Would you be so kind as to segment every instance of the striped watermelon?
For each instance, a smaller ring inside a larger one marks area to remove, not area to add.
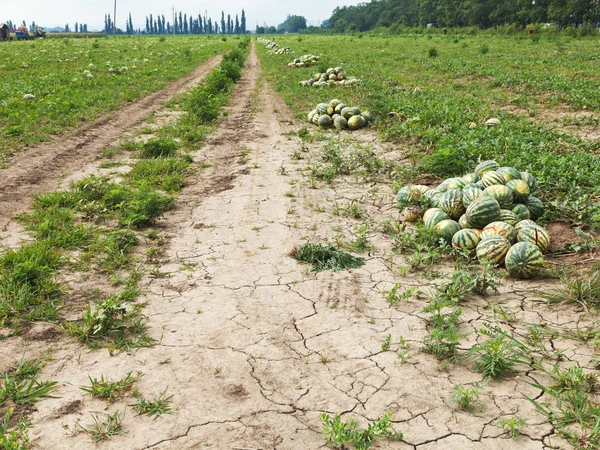
[[[456,178],[450,178],[446,180],[447,191],[448,190],[453,189],[462,190],[465,185],[465,183],[462,178],[458,178],[454,177]]]
[[[516,241],[517,237],[517,233],[514,227],[504,222],[496,221],[491,223],[484,227],[481,233],[481,238],[483,239],[487,237],[494,236],[502,236],[508,240],[512,244]]]
[[[346,107],[342,109],[340,113],[346,120],[349,120],[354,114],[354,109],[351,107]],[[337,113],[337,109],[336,107],[336,111]]]
[[[465,208],[463,204],[463,200],[462,191],[455,189],[450,189],[443,194],[441,198],[439,203],[439,207],[445,212],[453,219],[457,219],[465,212]]]
[[[526,205],[529,209],[532,220],[536,220],[544,214],[545,208],[543,202],[536,197],[530,196],[527,201]]]
[[[537,275],[544,265],[543,255],[539,248],[535,245],[529,242],[519,242],[511,247],[507,253],[505,260],[506,268],[511,276],[524,279],[531,278],[536,275]]]
[[[466,185],[478,182],[480,179],[479,175],[478,175],[475,173],[470,173],[462,177],[462,179]]]
[[[361,115],[362,112],[360,108],[356,107],[352,107],[353,116],[354,115]]]
[[[501,236],[492,236],[481,239],[476,249],[476,254],[479,262],[488,261],[493,264],[502,265],[506,255],[511,246],[510,242],[505,238]]]
[[[495,170],[499,173],[504,177],[506,183],[507,183],[512,180],[519,179],[521,179],[521,175],[519,171],[517,169],[510,167],[501,167]]]
[[[427,228],[432,228],[441,222],[445,220],[449,220],[451,218],[445,212],[438,208],[433,208],[424,213],[428,216],[423,218],[424,226]],[[435,211],[428,214],[428,212],[434,210]]]
[[[424,185],[411,185],[412,189],[419,193],[419,197],[420,197],[426,193],[428,191],[432,189],[428,186]]]
[[[433,207],[435,208],[431,208],[427,209],[423,215],[422,219],[424,223],[426,222],[429,217],[433,214],[435,214],[443,211],[439,208]]]
[[[420,190],[414,189],[412,185],[408,185],[402,187],[398,192],[396,198],[397,204],[398,202],[399,207],[404,207],[414,203],[419,199],[420,195]]]
[[[452,246],[455,248],[466,250],[470,252],[475,250],[480,240],[479,234],[475,230],[471,229],[463,229],[454,234],[452,241]]]
[[[446,179],[436,187],[436,191],[437,190],[442,193],[447,191],[449,189],[448,186],[448,179]]]
[[[334,121],[334,125],[337,130],[343,130],[348,128],[348,124],[347,120],[340,115],[335,115]]]
[[[466,214],[462,214],[458,221],[458,222],[462,229],[464,229],[469,228],[469,224],[466,217]]]
[[[341,115],[341,111],[345,108],[347,107],[347,105],[343,103],[340,103],[335,106],[335,110],[334,112]]]
[[[433,207],[437,207],[439,206],[439,202],[443,194],[435,189],[429,189],[429,190],[423,193],[422,198],[426,200],[429,205]]]
[[[469,224],[475,228],[482,228],[492,222],[496,221],[500,215],[501,208],[496,200],[490,197],[483,196],[471,202],[466,211],[466,217]]]
[[[521,204],[515,204],[511,209],[512,212],[516,215],[519,220],[519,221],[524,220],[530,219],[530,212],[528,208],[525,205]]]
[[[318,121],[321,116],[321,115],[317,113],[317,114],[314,115],[312,121],[313,124],[318,125]]]
[[[342,103],[340,100],[336,99],[332,99],[329,103],[329,105],[334,107],[334,109],[338,105]]]
[[[515,226],[517,233],[525,226],[529,225],[533,226],[537,226],[537,225],[534,220],[525,219],[527,220],[522,220],[518,222]]]
[[[513,227],[517,224],[519,220],[515,214],[511,211],[510,210],[502,209],[500,215],[497,221],[501,221],[513,226]]]
[[[474,183],[464,187],[462,192],[463,194],[463,204],[466,209],[476,198],[482,197],[483,193]]]
[[[530,195],[530,191],[529,187],[525,181],[518,179],[520,180],[512,180],[505,185],[512,191],[515,204],[516,203],[526,203]]]
[[[521,172],[521,179],[526,182],[529,187],[529,190],[531,194],[535,194],[536,193],[538,188],[536,178],[532,175],[526,172]]]
[[[327,113],[327,112],[329,105],[328,105],[324,103],[321,103],[317,105],[317,110],[320,115],[328,114]]]
[[[404,221],[409,222],[415,222],[420,218],[423,213],[423,209],[419,206],[407,206],[402,210],[401,215],[404,219]]]
[[[499,173],[494,171],[489,171],[484,174],[479,182],[478,182],[484,189],[490,186],[495,185],[500,185],[505,184],[505,180],[503,176]]]
[[[330,128],[333,124],[333,122],[330,116],[326,114],[324,114],[319,117],[318,122],[319,127],[324,128]]]
[[[434,230],[437,236],[440,240],[444,240],[449,246],[452,242],[453,237],[460,229],[460,225],[456,221],[452,220],[443,220],[435,225]]]
[[[525,225],[527,226],[522,227],[518,233],[517,240],[520,242],[527,242],[531,243],[535,245],[539,248],[542,253],[545,253],[549,247],[550,243],[550,237],[547,231],[539,226]]]
[[[493,171],[499,168],[500,167],[498,163],[496,161],[492,160],[488,160],[486,161],[480,162],[476,167],[474,172],[479,176],[482,177],[486,172]]]
[[[353,115],[348,121],[348,128],[351,130],[357,130],[364,127],[366,123],[365,119],[360,115]]]
[[[307,118],[308,122],[311,123],[312,123],[314,116],[318,114],[317,110],[315,109],[308,113]]]
[[[372,122],[373,119],[372,114],[368,111],[366,110],[361,113],[361,114],[367,124]]]
[[[491,197],[497,200],[501,208],[504,209],[510,208],[513,203],[513,195],[511,190],[507,186],[503,185],[493,185],[488,187],[483,191],[483,195]]]

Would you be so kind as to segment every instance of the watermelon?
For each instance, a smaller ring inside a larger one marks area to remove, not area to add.
[[[417,191],[419,193],[419,197],[420,197],[430,190],[432,189],[428,186],[424,185],[411,185],[413,190]]]
[[[430,208],[425,211],[422,218],[424,223],[425,223],[432,214],[434,214],[442,212],[444,212],[439,208],[433,207],[435,208]]]
[[[450,178],[446,180],[446,182],[447,190],[454,189],[463,189],[465,185],[465,182],[460,178],[454,177],[456,178]]]
[[[519,221],[524,220],[530,219],[530,212],[528,208],[525,205],[521,204],[515,204],[511,209],[512,212],[516,215],[519,220]]]
[[[334,108],[341,103],[343,103],[339,100],[337,99],[332,99],[329,103],[329,105],[334,107]]]
[[[414,203],[420,198],[421,192],[417,189],[416,189],[411,185],[406,185],[401,188],[398,192],[396,198],[397,204],[398,202],[399,207],[404,207]]]
[[[502,236],[491,236],[486,238],[482,238],[476,249],[476,254],[479,261],[482,262],[485,260],[490,262],[490,263],[499,265],[503,264],[506,255],[511,246],[510,242]]]
[[[347,105],[343,103],[338,103],[340,104],[336,105],[334,113],[341,114],[341,112],[345,107],[346,109]]]
[[[496,161],[492,160],[488,160],[486,161],[480,162],[476,167],[474,172],[480,177],[482,177],[486,172],[493,171],[500,167],[498,163]]]
[[[532,175],[526,172],[521,172],[521,180],[525,181],[529,187],[529,190],[531,194],[535,194],[537,191],[537,183],[536,178]]]
[[[458,222],[461,227],[462,228],[464,229],[469,228],[469,224],[465,214],[464,214],[459,218]]]
[[[352,107],[352,111],[353,115],[361,115],[362,112],[360,108],[356,107]]]
[[[512,191],[515,204],[516,203],[526,203],[530,195],[530,191],[529,187],[525,181],[518,179],[520,180],[512,180],[505,185]]]
[[[439,206],[442,210],[448,214],[452,219],[457,219],[465,212],[465,208],[463,204],[463,200],[462,191],[455,189],[450,189],[442,195],[440,199]]]
[[[517,240],[520,242],[529,242],[535,245],[539,248],[542,253],[545,253],[549,247],[550,243],[550,237],[547,231],[541,227],[536,225],[527,225],[522,227],[518,233]]]
[[[517,233],[525,226],[529,225],[533,226],[537,226],[537,225],[534,220],[525,219],[527,220],[522,220],[518,222],[515,226]]]
[[[354,109],[351,107],[346,107],[342,109],[340,113],[346,120],[349,120],[354,114]],[[336,111],[337,113],[337,109],[336,107]]]
[[[495,171],[501,174],[504,178],[506,183],[507,183],[512,180],[519,179],[521,179],[521,175],[519,171],[517,169],[510,167],[500,167]]]
[[[373,119],[371,114],[370,112],[365,110],[361,114],[367,124],[372,122]]]
[[[318,113],[314,115],[312,121],[313,124],[318,125],[318,121],[321,116]]]
[[[495,185],[501,185],[505,183],[505,179],[500,173],[493,171],[487,171],[482,177],[478,184],[481,185],[484,189],[490,186]]]
[[[442,194],[443,193],[438,192],[437,189],[430,189],[423,193],[422,197],[427,201],[427,203],[433,207],[437,207],[439,204],[439,199],[441,198]]]
[[[501,209],[500,215],[498,219],[498,221],[504,222],[514,227],[518,222],[519,220],[515,214],[512,211],[504,209]]]
[[[452,241],[452,246],[455,248],[466,250],[470,252],[475,250],[480,240],[479,234],[475,230],[471,229],[463,229],[454,234]]]
[[[351,130],[357,130],[365,126],[366,122],[364,118],[360,115],[353,115],[348,121],[348,128]]]
[[[449,220],[451,218],[445,212],[438,208],[431,208],[437,211],[428,214],[426,219],[423,219],[425,228],[431,228],[435,226],[439,223],[445,220]]]
[[[483,192],[474,184],[471,184],[464,187],[462,192],[463,194],[463,204],[466,209],[475,199],[476,199],[482,196]]]
[[[508,240],[512,244],[516,241],[517,237],[517,233],[514,227],[504,222],[496,221],[491,223],[484,227],[481,233],[481,238],[483,239],[487,237],[494,236],[502,236]]]
[[[418,220],[421,216],[423,213],[423,209],[419,206],[406,206],[401,213],[405,221],[410,222],[414,222]]]
[[[343,130],[348,128],[348,122],[345,118],[340,115],[335,115],[333,120],[335,128],[338,130]]]
[[[327,114],[330,116],[334,115],[335,109],[334,107],[330,105],[327,110]]]
[[[504,209],[510,208],[513,202],[513,195],[511,190],[507,186],[503,185],[493,185],[488,187],[483,191],[483,195],[491,197],[497,200],[501,208]]]
[[[462,177],[462,179],[466,185],[478,182],[480,179],[480,177],[475,173],[470,173]]]
[[[324,128],[330,128],[333,124],[331,117],[326,114],[324,114],[319,117],[318,122],[319,127]]]
[[[505,260],[506,268],[511,276],[525,279],[530,278],[538,274],[543,267],[544,263],[542,252],[540,250],[537,246],[529,242],[519,242],[511,247],[507,253]]]
[[[327,114],[328,105],[324,103],[321,103],[317,105],[317,110],[320,115]]]
[[[307,118],[308,122],[311,123],[315,115],[318,113],[317,110],[312,110],[312,111],[308,113]]]
[[[447,244],[451,244],[453,237],[460,229],[460,225],[456,221],[452,220],[443,220],[434,225],[434,230],[438,238],[441,240],[443,239]]]
[[[497,201],[493,198],[485,196],[482,196],[471,203],[466,210],[466,217],[469,224],[475,228],[482,228],[492,222],[496,221],[500,215],[500,211],[501,209]]]
[[[545,210],[543,202],[536,197],[530,196],[527,201],[526,205],[529,209],[532,220],[536,220],[543,215]]]

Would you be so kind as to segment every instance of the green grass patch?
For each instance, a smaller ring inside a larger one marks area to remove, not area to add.
[[[327,270],[331,270],[335,272],[348,269],[359,268],[365,264],[364,258],[354,256],[344,252],[337,250],[332,246],[326,246],[319,244],[312,244],[308,243],[292,250],[290,256],[300,262],[312,264],[313,271],[317,272]]]

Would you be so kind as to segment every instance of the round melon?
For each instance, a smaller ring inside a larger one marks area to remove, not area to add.
[[[335,109],[334,107],[330,105],[327,110],[327,114],[330,116],[334,115]]]
[[[476,253],[479,262],[488,261],[493,264],[502,265],[506,255],[511,246],[510,242],[505,238],[501,236],[491,236],[486,238],[482,238],[478,245],[477,244]]]
[[[466,209],[466,217],[469,224],[474,228],[482,228],[492,222],[496,221],[500,215],[500,206],[496,200],[492,197],[482,196],[473,201]]]
[[[530,196],[527,201],[526,205],[529,209],[532,220],[536,220],[544,214],[545,208],[543,202],[536,197]]]
[[[532,226],[537,226],[536,222],[532,220],[526,219],[527,220],[522,220],[518,222],[515,226],[517,233],[525,226],[529,225]]]
[[[514,227],[504,222],[496,221],[489,224],[484,227],[481,233],[481,239],[492,236],[501,236],[505,238],[512,244],[516,241],[517,237],[517,233]]]
[[[349,120],[354,114],[354,109],[351,107],[346,107],[342,109],[340,113],[345,119]],[[337,112],[337,107],[336,110]]]
[[[475,185],[472,184],[464,187],[462,192],[463,194],[463,204],[466,208],[475,200],[483,195],[483,191],[482,191]]]
[[[536,178],[532,175],[526,172],[521,172],[521,180],[525,181],[529,187],[530,193],[534,195],[537,191],[537,182]]]
[[[312,111],[308,113],[307,118],[308,122],[311,123],[315,115],[318,113],[317,110],[312,110]]]
[[[337,130],[343,130],[348,128],[348,122],[345,118],[340,115],[336,115],[335,119],[334,120],[334,125]]]
[[[452,241],[452,246],[456,248],[466,250],[470,252],[475,250],[480,240],[479,234],[475,230],[471,229],[463,229],[454,234]]]
[[[442,194],[443,193],[438,192],[437,189],[430,189],[423,193],[423,198],[429,202],[427,203],[433,207],[437,207],[439,204],[439,199],[441,198]]]
[[[429,214],[426,219],[424,217],[424,226],[427,228],[431,228],[435,226],[442,221],[448,220],[451,218],[445,212],[438,208],[432,208],[437,210]]]
[[[428,218],[434,214],[437,214],[444,211],[439,208],[437,208],[433,207],[435,208],[430,208],[425,211],[422,218],[424,223],[428,220]]]
[[[317,114],[314,115],[312,121],[313,124],[318,125],[319,117],[320,119],[321,115],[317,113]]]
[[[480,181],[478,182],[484,189],[490,186],[495,185],[501,185],[505,183],[505,179],[500,173],[493,171],[488,171],[482,176]]]
[[[434,226],[434,230],[436,235],[439,239],[443,239],[449,246],[452,242],[453,236],[461,229],[459,224],[453,220],[442,220]]]
[[[423,212],[422,208],[419,206],[406,206],[401,213],[401,214],[404,218],[405,221],[410,222],[414,222],[418,220],[421,216]]]
[[[464,229],[469,228],[469,224],[465,214],[464,214],[459,218],[458,222],[461,227],[462,228]]]
[[[324,114],[319,117],[318,122],[319,127],[324,128],[330,128],[333,124],[333,122],[330,116],[326,114]]]
[[[496,161],[492,160],[487,160],[479,163],[476,167],[474,171],[479,177],[482,177],[485,173],[490,171],[494,171],[500,167],[498,163]]]
[[[465,183],[462,178],[455,177],[454,178],[450,178],[445,181],[446,184],[447,190],[454,189],[463,189],[465,185]]]
[[[372,119],[372,114],[368,111],[366,110],[361,113],[361,114],[365,120],[367,124],[372,122],[373,118]]]
[[[512,180],[519,179],[521,179],[521,175],[519,171],[516,169],[512,167],[501,167],[495,170],[499,173],[504,177],[506,183],[507,183]]]
[[[450,217],[454,219],[458,219],[461,215],[465,213],[465,208],[463,204],[463,200],[462,191],[455,189],[450,189],[442,195],[440,199],[439,206],[443,211],[447,213]]]
[[[398,192],[396,198],[398,205],[402,208],[411,204],[415,203],[419,198],[421,194],[417,189],[414,189],[412,185],[408,185],[401,187]]]
[[[356,107],[352,107],[353,116],[354,115],[361,115],[362,112],[360,108]]]
[[[531,218],[529,209],[525,205],[521,204],[515,204],[511,209],[512,212],[516,215],[520,222],[522,220],[527,220]]]
[[[327,114],[328,106],[330,106],[324,103],[319,103],[321,104],[317,105],[317,110],[320,115]]]
[[[512,211],[504,209],[501,209],[500,215],[498,219],[498,221],[504,222],[514,227],[519,221],[517,217]]]
[[[517,238],[518,242],[527,242],[531,243],[535,245],[539,248],[542,253],[545,253],[549,247],[550,243],[550,237],[547,231],[539,226],[526,225],[522,227],[518,233]]]
[[[539,248],[535,245],[529,242],[519,242],[511,247],[507,253],[505,259],[505,265],[510,275],[517,278],[526,279],[531,278],[539,273],[544,265],[543,255]]]
[[[332,99],[329,103],[329,105],[334,107],[334,108],[341,103],[343,103],[339,100],[337,99]]]
[[[360,115],[353,115],[348,121],[348,128],[351,130],[357,130],[365,126],[366,122],[364,118]]]
[[[512,180],[505,185],[511,190],[513,194],[513,198],[515,203],[526,203],[529,197],[530,191],[529,187],[525,181],[518,179],[520,180]]]
[[[462,179],[466,185],[478,182],[480,178],[476,173],[470,173],[462,177]]]
[[[343,103],[340,103],[336,105],[335,109],[335,113],[340,114],[343,109],[347,107],[347,105]]]
[[[513,195],[511,190],[507,186],[503,185],[493,185],[488,187],[483,191],[483,195],[491,197],[497,200],[499,204],[502,209],[506,209],[511,207],[513,203]]]

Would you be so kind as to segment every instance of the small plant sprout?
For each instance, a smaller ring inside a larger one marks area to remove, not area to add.
[[[324,412],[321,416],[323,427],[324,438],[329,445],[333,445],[336,448],[347,448],[345,444],[349,444],[357,450],[367,450],[371,448],[375,440],[379,438],[386,438],[392,440],[400,440],[403,436],[402,432],[394,431],[391,421],[391,413],[384,414],[381,418],[369,423],[365,429],[360,429],[355,421],[351,418],[346,421],[342,421],[341,415],[337,413],[332,417]]]
[[[139,415],[147,415],[156,419],[161,415],[172,412],[170,405],[173,396],[166,396],[166,388],[159,396],[152,400],[147,400],[138,395],[137,398],[137,403],[133,405],[133,407]]]
[[[381,347],[383,351],[388,351],[390,348],[392,338],[392,334],[388,334],[385,339],[381,346]]]
[[[514,416],[499,419],[496,423],[496,426],[503,428],[506,433],[512,438],[518,437],[521,433],[521,429],[526,423],[528,419]]]
[[[450,396],[450,401],[456,409],[468,412],[473,412],[478,409],[482,408],[483,404],[479,398],[482,391],[483,387],[479,385],[465,386],[461,384],[457,384],[453,386],[453,390]]]
[[[101,412],[91,412],[90,414],[94,422],[86,426],[82,426],[78,421],[77,426],[91,437],[94,442],[101,442],[109,439],[113,436],[126,434],[122,427],[122,421],[125,414],[121,413],[117,410],[112,414]]]

